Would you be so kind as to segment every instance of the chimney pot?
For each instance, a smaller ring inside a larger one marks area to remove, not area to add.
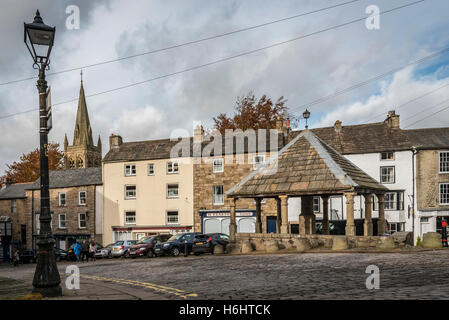
[[[334,126],[334,128],[335,132],[339,133],[341,131],[342,127],[342,122],[340,120],[336,120]]]
[[[400,128],[400,119],[399,115],[396,115],[395,110],[392,110],[388,112],[387,119],[383,122],[386,123],[387,123],[388,127],[392,129],[396,129]]]
[[[119,148],[123,142],[122,136],[118,135],[111,134],[109,138],[110,151],[112,149],[114,149]]]

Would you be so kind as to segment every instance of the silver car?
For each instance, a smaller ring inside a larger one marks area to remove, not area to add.
[[[108,244],[108,245],[100,249],[97,249],[95,253],[95,258],[112,258],[112,256],[111,254],[112,248],[115,243],[111,243],[113,244]]]
[[[128,250],[132,245],[136,244],[137,241],[135,240],[124,240],[115,242],[112,247],[111,254],[112,257],[116,257],[127,256]]]

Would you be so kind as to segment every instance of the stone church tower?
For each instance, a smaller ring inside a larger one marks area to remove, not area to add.
[[[65,134],[64,145],[65,169],[83,168],[101,166],[102,152],[102,146],[100,136],[98,138],[97,146],[93,145],[92,130],[90,124],[83,85],[82,78],[81,80],[80,93],[79,97],[77,114],[74,132],[73,145],[69,146],[67,136]]]

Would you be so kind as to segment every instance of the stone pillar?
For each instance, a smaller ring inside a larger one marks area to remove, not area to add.
[[[230,226],[229,224],[230,242],[235,244],[236,240],[237,227],[236,220],[236,205],[237,199],[235,198],[231,198],[230,201]]]
[[[256,218],[255,229],[255,233],[262,233],[262,226],[261,207],[261,203],[262,199],[260,198],[255,198],[256,206]]]
[[[289,233],[288,226],[288,196],[284,196],[284,195],[279,197],[281,201],[281,225],[280,230],[281,228],[281,233]]]
[[[378,235],[386,232],[386,228],[385,213],[384,209],[385,199],[385,194],[377,194],[378,200],[379,213],[378,224]]]
[[[355,193],[353,192],[349,192],[344,194],[346,198],[346,224],[345,233],[348,237],[348,235],[354,236],[356,233],[354,221],[354,201]]]
[[[282,221],[281,212],[281,200],[280,198],[276,198],[277,206],[277,218],[276,222],[277,224],[277,228],[276,232],[279,233],[281,232],[281,219]]]
[[[299,216],[299,233],[303,235],[308,234],[314,234],[315,232],[315,216],[313,212],[313,197],[311,196],[304,196],[302,197],[301,198],[301,213]]]
[[[330,234],[329,223],[329,196],[324,196],[322,197],[323,203],[323,213],[322,228],[322,232],[324,235],[328,235]]]
[[[365,207],[365,212],[364,231],[364,236],[372,236],[373,234],[372,214],[372,199],[373,195],[371,194],[366,194],[364,195]]]

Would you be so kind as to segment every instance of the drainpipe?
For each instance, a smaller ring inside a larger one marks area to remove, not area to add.
[[[415,160],[416,154],[420,151],[414,146],[413,145],[411,149],[412,153],[412,189],[413,187],[412,194],[412,206],[411,210],[412,214],[412,229],[414,242],[415,244]]]

